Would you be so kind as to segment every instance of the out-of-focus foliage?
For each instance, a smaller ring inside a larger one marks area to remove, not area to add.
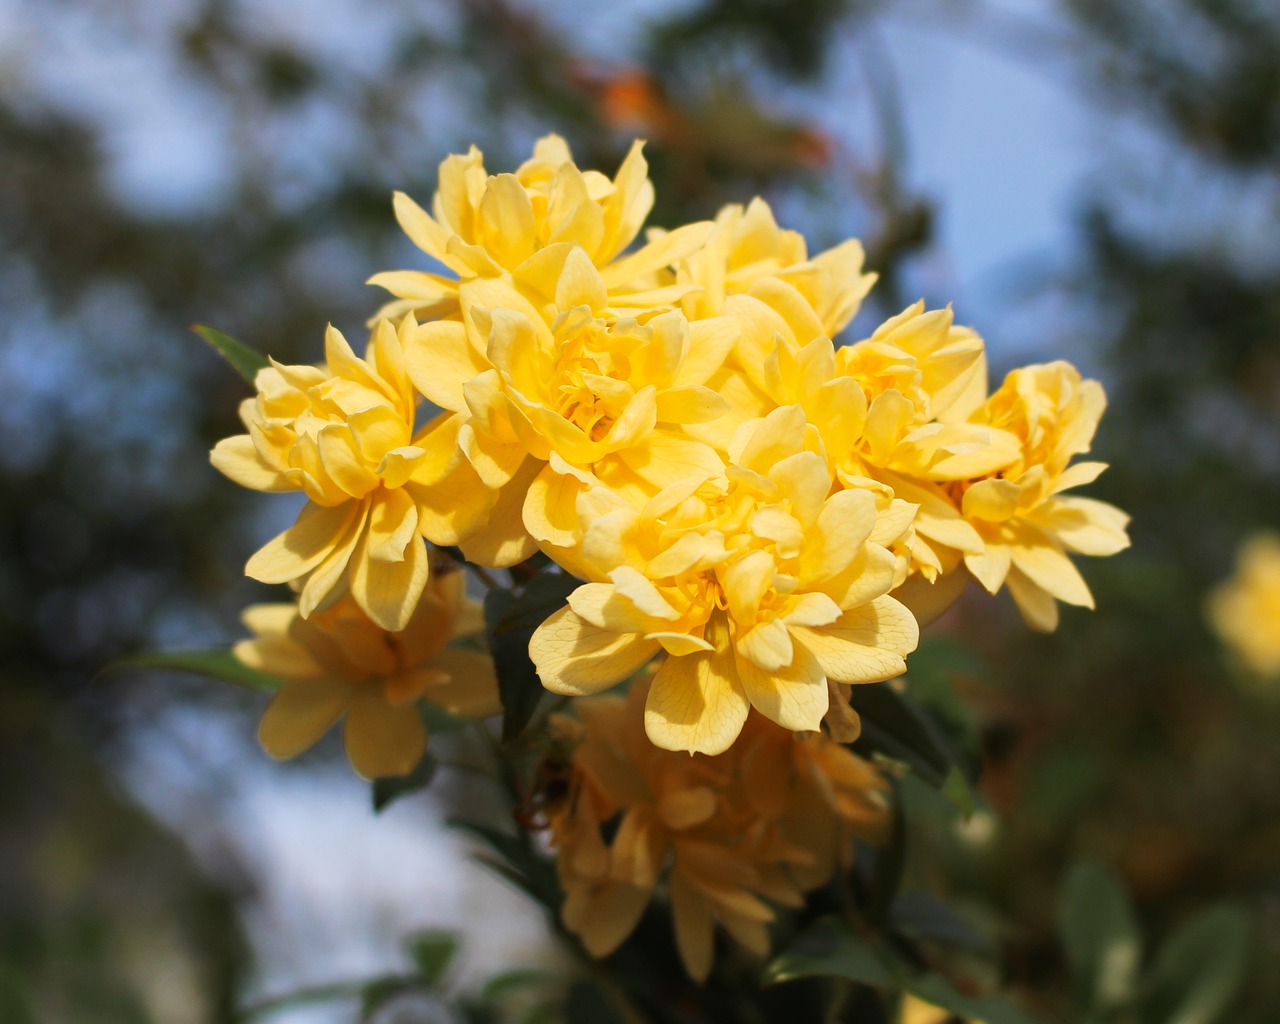
[[[105,780],[92,754],[137,727],[122,710],[139,698],[122,682],[88,683],[89,673],[124,650],[203,646],[235,635],[234,611],[267,591],[236,581],[245,554],[272,533],[251,516],[263,507],[224,484],[202,454],[216,438],[234,432],[234,406],[247,391],[229,367],[185,332],[209,321],[287,361],[309,361],[326,321],[356,331],[379,298],[358,283],[370,270],[410,259],[389,211],[395,187],[420,195],[444,153],[475,141],[497,166],[511,166],[535,134],[564,132],[584,164],[612,168],[626,138],[650,137],[659,224],[703,215],[761,188],[865,234],[881,293],[900,294],[913,257],[929,244],[934,208],[911,190],[912,168],[902,165],[889,132],[881,151],[845,155],[797,106],[773,101],[791,89],[817,103],[837,46],[878,17],[930,17],[923,3],[698,2],[668,8],[615,54],[581,53],[548,9],[506,2],[334,4],[335,18],[359,8],[372,25],[344,58],[270,26],[259,4],[32,4],[31,26],[53,34],[66,24],[90,39],[112,39],[164,73],[132,100],[149,105],[148,88],[187,96],[193,115],[220,126],[211,184],[193,201],[119,188],[119,143],[96,107],[11,61],[0,79],[0,1004],[72,1021],[179,1020],[157,977],[177,978],[190,1020],[228,1020],[244,959],[229,896],[203,880],[183,849]],[[1280,981],[1272,970],[1239,970],[1240,918],[1214,901],[1249,908],[1247,969],[1280,959],[1280,702],[1238,686],[1202,618],[1203,594],[1229,572],[1237,541],[1256,527],[1280,528],[1280,15],[1264,0],[1060,0],[1074,32],[1058,63],[1101,103],[1120,104],[1157,137],[1165,160],[1124,183],[1093,182],[1079,217],[1085,254],[1069,281],[1095,332],[1085,343],[1109,387],[1097,454],[1113,464],[1098,491],[1133,514],[1134,551],[1088,570],[1099,612],[1069,613],[1059,635],[970,629],[962,608],[954,633],[978,653],[912,662],[908,694],[930,708],[928,731],[968,771],[981,747],[977,808],[969,817],[912,777],[902,784],[910,841],[887,914],[948,976],[1010,991],[1045,1020],[1271,1022],[1277,1018]],[[602,1021],[613,993],[528,976],[497,979],[467,1020],[516,1020],[531,1006],[548,1006],[541,1020]],[[759,965],[731,962],[709,997],[657,977],[624,947],[608,965],[657,997],[654,1005],[732,1013],[714,1000],[758,978]],[[1123,881],[1064,890],[1112,909],[1081,924],[1058,919],[1067,865],[1082,855],[1114,865]],[[827,1003],[832,982],[800,981],[748,992],[777,1019]],[[1121,948],[1130,970],[1112,1001],[1110,982],[1089,971],[1101,948]],[[849,1019],[883,1020],[874,988],[848,986],[839,994]],[[657,950],[671,933],[656,910],[632,941]],[[429,989],[440,958],[419,961],[406,977]],[[359,988],[370,1002],[414,992]],[[1168,195],[1167,164],[1189,168]],[[1250,199],[1238,207],[1200,196],[1225,193]],[[947,994],[926,984],[917,994],[936,1006]],[[1121,938],[1080,934],[1110,921]]]

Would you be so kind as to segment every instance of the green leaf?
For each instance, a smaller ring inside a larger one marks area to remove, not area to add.
[[[392,803],[404,796],[420,791],[429,785],[438,767],[438,763],[430,752],[425,752],[416,766],[407,775],[378,778],[373,780],[371,788],[373,810],[378,814]]]
[[[360,1020],[367,1023],[384,1007],[393,1000],[402,995],[420,990],[420,986],[416,978],[397,975],[389,975],[368,981],[360,992]]]
[[[886,683],[858,684],[852,688],[850,702],[862,719],[862,734],[853,749],[866,754],[881,753],[906,764],[925,781],[937,788],[943,787],[955,761],[945,743],[934,728],[912,704],[908,698]]]
[[[762,976],[762,985],[772,985],[808,977],[836,977],[880,988],[900,988],[900,976],[881,951],[867,940],[853,932],[837,918],[829,917],[820,920],[807,930],[784,952],[767,965]]]
[[[545,572],[531,579],[506,607],[493,629],[494,634],[512,633],[536,630],[548,617],[566,604],[568,596],[581,585],[581,581],[572,576],[558,572],[553,573]]]
[[[490,590],[485,596],[484,605],[485,617],[489,632],[490,651],[493,658],[503,709],[502,740],[508,744],[522,733],[532,717],[544,693],[543,687],[528,653],[528,645],[533,629],[516,631],[498,632],[498,628],[509,611],[515,606],[516,598],[509,590]]]
[[[1224,1019],[1244,981],[1249,967],[1251,926],[1248,915],[1238,907],[1223,903],[1206,909],[1177,930],[1162,946],[1148,982],[1147,1019],[1160,1024],[1213,1024]]]
[[[899,895],[890,907],[889,922],[894,931],[911,939],[936,941],[990,955],[995,952],[994,943],[982,933],[958,910],[929,893],[917,889]]]
[[[217,351],[247,381],[252,385],[258,371],[270,365],[267,358],[236,339],[212,327],[196,324],[191,329]]]
[[[559,976],[544,970],[526,968],[506,971],[489,978],[485,983],[481,993],[483,999],[489,1002],[499,1002],[516,993],[530,989],[558,983],[562,980]]]
[[[409,952],[417,968],[420,980],[425,987],[437,986],[448,970],[456,956],[458,949],[458,937],[452,933],[438,930],[430,930],[418,933],[410,937],[407,944]]]
[[[971,1021],[981,1024],[1031,1024],[1031,1020],[1025,1012],[1009,1001],[998,996],[974,996],[960,993],[951,982],[937,974],[927,973],[911,978],[906,985],[906,990],[919,999]]]
[[[1059,918],[1059,929],[1078,1002],[1082,1008],[1103,1012],[1125,1005],[1134,997],[1142,952],[1142,941],[1130,900],[1123,886],[1115,876],[1104,868],[1091,862],[1078,862],[1071,870],[1066,880]]]
[[[148,652],[116,659],[104,667],[103,672],[126,671],[159,670],[191,673],[221,680],[273,694],[283,685],[280,679],[244,666],[229,650],[199,650],[180,652]]]

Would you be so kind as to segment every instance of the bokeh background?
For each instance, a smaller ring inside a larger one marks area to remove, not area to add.
[[[979,813],[928,838],[931,884],[1012,928],[1024,955],[1014,981],[1032,989],[1055,978],[1052,930],[1065,866],[1083,855],[1110,865],[1125,880],[1153,942],[1212,899],[1233,898],[1255,914],[1258,963],[1280,963],[1280,687],[1244,677],[1206,626],[1203,602],[1251,531],[1280,527],[1280,9],[1270,0],[673,0],[0,0],[0,1012],[62,1022],[218,1022],[271,993],[395,967],[402,933],[417,927],[461,927],[467,944],[459,985],[506,967],[554,962],[543,918],[473,866],[441,822],[451,802],[477,799],[465,780],[377,815],[331,745],[287,767],[270,764],[252,740],[262,698],[176,674],[100,674],[110,660],[137,650],[222,646],[239,637],[238,609],[270,593],[240,576],[245,557],[293,517],[288,502],[238,490],[208,467],[208,447],[233,431],[244,383],[186,328],[206,321],[290,363],[319,360],[326,321],[356,335],[381,296],[361,283],[375,271],[423,266],[390,215],[394,188],[428,200],[442,157],[478,143],[491,169],[514,168],[540,133],[564,133],[582,165],[612,171],[634,135],[645,137],[658,197],[653,223],[673,225],[759,193],[817,249],[857,234],[882,278],[850,338],[921,296],[987,337],[996,382],[1012,365],[1064,356],[1105,382],[1111,402],[1094,451],[1114,466],[1090,492],[1132,512],[1133,550],[1084,568],[1099,610],[1066,610],[1058,635],[1028,635],[1008,602],[971,596],[944,624],[974,655],[960,688],[980,727],[986,757]],[[1280,1020],[1276,972],[1262,970],[1241,1001],[1239,1021]],[[278,1014],[298,1023],[354,1019],[342,1003]]]

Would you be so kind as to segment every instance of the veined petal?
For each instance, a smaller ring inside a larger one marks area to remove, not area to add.
[[[735,642],[739,665],[745,661],[751,662],[766,672],[777,672],[792,664],[794,657],[794,649],[789,630],[782,620],[776,618],[759,623],[739,634]]]
[[[837,622],[825,627],[796,627],[792,631],[795,640],[814,655],[829,678],[842,683],[873,682],[891,678],[905,671],[905,656],[917,647],[920,629],[911,613],[897,601],[886,596],[845,612]]]
[[[727,644],[710,652],[702,652],[678,657],[669,655],[655,676],[646,701],[645,716],[646,733],[655,745],[670,750],[685,750],[713,755],[725,751],[738,736],[747,718],[749,703],[737,674],[732,653]]]
[[[687,385],[665,389],[657,394],[656,418],[658,422],[675,423],[704,423],[717,419],[729,410],[729,403],[720,395],[703,385]]]
[[[659,650],[659,644],[633,633],[621,634],[592,625],[568,608],[562,608],[549,617],[535,632],[530,642],[529,652],[544,686],[553,692],[573,696],[589,696],[615,685],[643,667]]]
[[[818,731],[829,706],[827,676],[818,660],[803,644],[794,645],[794,654],[789,664],[772,670],[763,669],[753,660],[739,656],[736,662],[738,674],[751,705],[774,722],[792,731]]]

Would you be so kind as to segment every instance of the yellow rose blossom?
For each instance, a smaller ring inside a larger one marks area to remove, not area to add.
[[[482,717],[501,711],[492,662],[486,654],[447,647],[451,638],[475,633],[483,627],[478,605],[463,598],[464,576],[458,571],[435,572],[404,631],[390,633],[373,622],[348,598],[304,619],[293,604],[252,605],[243,615],[254,636],[235,645],[234,654],[245,665],[280,678],[284,683],[264,713],[258,734],[263,748],[276,759],[292,758],[312,746],[339,718],[345,718],[344,737],[346,752],[355,771],[366,779],[405,774],[413,769],[425,752],[428,737],[415,704],[423,698],[454,714]]]
[[[304,618],[348,593],[366,614],[385,629],[400,630],[407,624],[428,577],[427,551],[419,528],[435,514],[443,494],[456,502],[471,469],[458,458],[448,424],[434,423],[415,437],[413,431],[418,399],[404,364],[404,344],[417,327],[407,318],[398,332],[385,320],[373,332],[364,360],[356,356],[340,332],[330,326],[325,339],[326,364],[322,367],[273,364],[259,372],[255,381],[258,395],[243,402],[240,412],[248,432],[220,441],[211,454],[212,465],[239,484],[263,491],[302,491],[309,500],[294,525],[250,558],[245,573],[265,583],[301,583],[299,611]],[[460,505],[474,523],[480,523],[494,499],[482,490],[470,506]]]
[[[1235,574],[1211,592],[1207,606],[1210,623],[1245,669],[1258,677],[1280,677],[1280,537],[1272,533],[1261,533],[1252,537],[1240,548]]]
[[[527,557],[539,542],[551,552],[569,543],[576,524],[575,499],[581,485],[579,470],[597,473],[617,490],[635,489],[647,496],[694,471],[718,472],[721,460],[709,447],[684,435],[683,426],[716,418],[728,406],[704,382],[721,362],[736,338],[736,323],[723,317],[690,324],[679,311],[652,312],[642,321],[611,309],[604,280],[583,249],[572,247],[554,281],[552,305],[541,311],[508,282],[481,280],[464,283],[460,291],[463,320],[429,322],[418,329],[406,357],[412,379],[429,400],[461,417],[457,444],[486,486],[495,492],[498,507],[511,509],[511,514],[491,517],[490,525],[461,544],[468,556],[487,565],[508,565]]]
[[[600,271],[616,302],[647,306],[653,296],[624,297],[630,292],[647,291],[649,285],[632,286],[695,250],[711,232],[711,224],[695,223],[666,234],[628,255],[621,255],[637,235],[652,206],[654,195],[640,141],[635,142],[613,180],[597,171],[580,171],[562,137],[549,135],[537,140],[532,157],[511,174],[488,175],[479,149],[447,157],[439,167],[438,187],[430,215],[404,193],[394,194],[396,219],[413,243],[458,278],[420,271],[396,271],[377,274],[368,282],[387,289],[398,298],[377,315],[398,317],[409,311],[420,317],[446,317],[457,313],[459,280],[505,276],[535,285],[544,278],[547,263],[562,262],[569,247],[579,248]],[[669,293],[675,297],[688,289],[680,288]]]
[[[647,739],[643,722],[649,682],[640,680],[625,697],[609,696],[575,701],[576,719],[558,715],[552,722],[559,744],[571,748],[568,766],[555,773],[558,790],[547,797],[545,807],[565,899],[561,917],[593,956],[607,956],[629,936],[660,883],[665,881],[679,952],[690,977],[704,981],[712,966],[716,924],[757,956],[768,955],[772,904],[799,906],[804,892],[826,882],[837,868],[851,862],[854,838],[878,841],[888,822],[885,779],[871,766],[820,733],[802,740],[758,715],[752,715],[738,743],[718,757],[686,756],[654,747]]]
[[[690,476],[639,507],[605,487],[589,489],[579,501],[584,520],[581,553],[592,581],[570,594],[568,607],[550,617],[534,634],[529,650],[545,686],[555,692],[578,696],[596,693],[628,677],[661,650],[668,652],[650,691],[645,721],[650,739],[663,748],[715,754],[728,748],[740,731],[751,706],[789,730],[818,730],[828,710],[834,685],[883,680],[901,673],[919,635],[911,612],[886,594],[895,584],[895,558],[887,548],[906,525],[899,517],[879,518],[876,496],[868,490],[830,492],[830,480],[819,438],[799,407],[789,406],[740,428],[723,477]]]
[[[1008,431],[1020,440],[1019,458],[996,474],[952,485],[965,519],[977,529],[985,544],[982,552],[965,554],[967,570],[992,594],[1006,583],[1029,627],[1050,632],[1058,623],[1057,601],[1093,608],[1092,594],[1067,553],[1103,556],[1114,554],[1130,546],[1126,531],[1129,516],[1108,503],[1062,493],[1093,481],[1107,466],[1100,462],[1069,463],[1075,455],[1088,451],[1106,403],[1101,383],[1083,379],[1072,365],[1060,361],[1015,370],[972,416],[973,423]]]

